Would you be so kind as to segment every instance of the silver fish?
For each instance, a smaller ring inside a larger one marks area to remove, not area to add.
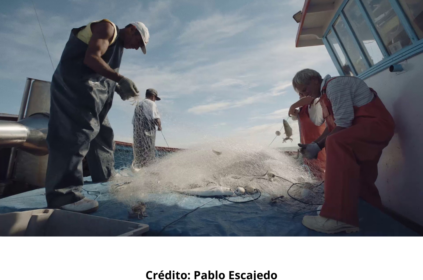
[[[177,191],[177,192],[188,195],[203,197],[227,196],[234,196],[234,192],[230,188],[221,186],[215,186],[217,185],[213,186],[208,186],[200,187],[192,189],[184,190]]]
[[[284,118],[283,120],[283,124],[286,137],[286,138],[283,139],[283,143],[287,142],[286,141],[286,140],[290,140],[293,141],[292,137],[291,139],[292,133],[292,129],[288,123]]]

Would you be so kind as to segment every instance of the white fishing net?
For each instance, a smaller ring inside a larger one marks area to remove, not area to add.
[[[137,99],[136,101],[133,120],[133,146],[134,160],[132,164],[132,169],[137,170],[147,166],[155,161],[155,152],[156,130],[156,125],[155,120],[158,116],[158,112],[156,107],[153,101],[148,100],[144,100],[140,102]]]
[[[302,166],[300,161],[280,151],[250,143],[240,143],[240,139],[234,139],[221,142],[210,143],[180,151],[153,162],[135,172],[128,169],[121,170],[115,181],[114,193],[118,200],[131,205],[136,201],[144,200],[149,194],[177,193],[202,187],[218,186],[229,188],[235,192],[239,187],[252,190],[256,189],[273,197],[287,196],[287,189],[294,183],[309,182],[311,186],[316,183],[309,172]],[[293,190],[293,194],[297,194],[298,190]],[[302,193],[298,193],[300,198]]]

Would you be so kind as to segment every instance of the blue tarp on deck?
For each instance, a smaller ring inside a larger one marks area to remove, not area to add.
[[[264,194],[257,200],[247,203],[233,203],[212,198],[201,198],[172,193],[151,195],[145,200],[148,217],[141,220],[128,218],[128,206],[116,200],[110,192],[110,184],[89,184],[84,187],[84,193],[88,198],[97,199],[100,205],[98,211],[92,215],[122,220],[128,220],[150,225],[150,231],[146,235],[183,236],[322,236],[326,235],[306,229],[301,223],[303,215],[301,211],[295,213],[289,209],[288,204],[281,203],[277,205],[271,205],[269,196]],[[412,236],[417,234],[394,220],[389,216],[374,208],[361,200],[359,209],[360,217],[360,232],[352,234],[335,234],[339,236]],[[46,207],[44,188],[5,198],[0,200],[0,213],[5,213],[37,209]],[[200,206],[201,207],[173,224],[170,224]]]

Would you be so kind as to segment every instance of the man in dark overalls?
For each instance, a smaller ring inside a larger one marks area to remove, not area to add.
[[[146,46],[149,40],[149,33],[147,28],[142,22],[137,22],[127,25],[124,29],[120,29],[109,20],[104,19],[73,30],[65,47],[59,64],[53,76],[51,86],[51,102],[49,127],[47,139],[49,150],[49,159],[46,180],[46,200],[49,208],[59,208],[70,211],[88,213],[95,211],[98,207],[98,202],[86,198],[80,193],[83,183],[82,160],[86,157],[93,182],[108,182],[114,174],[114,160],[113,149],[114,133],[106,116],[112,105],[113,97],[115,90],[124,101],[138,95],[138,91],[133,81],[119,74],[119,69],[124,49],[140,49],[146,54]]]

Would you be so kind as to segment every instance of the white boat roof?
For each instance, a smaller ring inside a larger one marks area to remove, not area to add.
[[[305,0],[304,3],[301,20],[299,23],[296,39],[296,47],[303,47],[323,45],[322,37],[337,10],[342,3],[342,0]]]

